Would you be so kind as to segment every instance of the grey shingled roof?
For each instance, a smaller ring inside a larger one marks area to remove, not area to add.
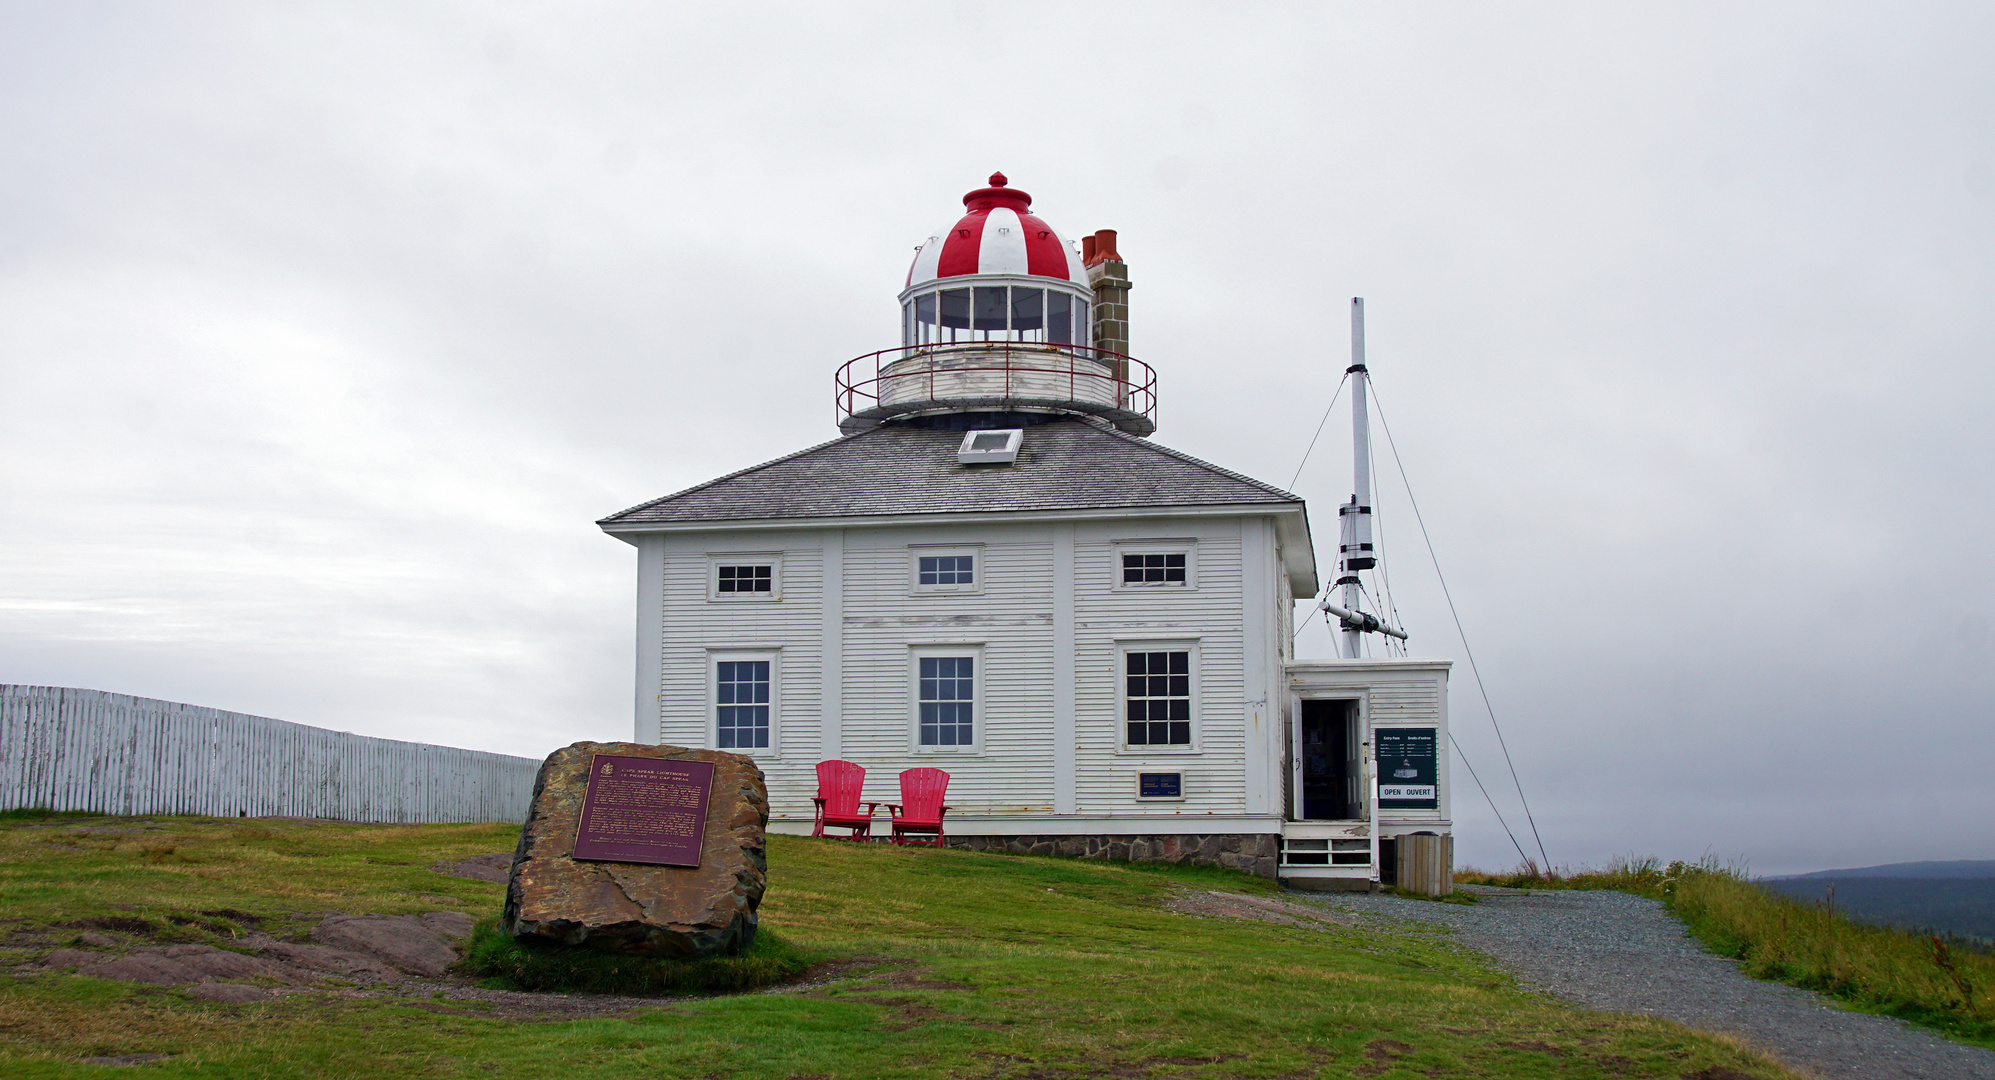
[[[1296,495],[1150,442],[1086,420],[1062,420],[1026,428],[1017,462],[1007,466],[961,466],[955,460],[964,432],[886,425],[828,442],[611,515],[598,524],[618,532],[642,525],[741,520],[854,517],[933,513],[1046,511],[1138,507],[1196,507],[1303,502]]]

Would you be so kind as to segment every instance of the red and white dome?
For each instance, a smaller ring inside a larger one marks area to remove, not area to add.
[[[1030,213],[1031,197],[1023,191],[1006,187],[1007,179],[1001,172],[992,174],[987,188],[971,191],[962,198],[968,211],[950,230],[930,238],[918,249],[906,283],[911,288],[936,279],[976,275],[1024,275],[1052,278],[1086,286],[1087,278],[1081,258],[1044,220]]]

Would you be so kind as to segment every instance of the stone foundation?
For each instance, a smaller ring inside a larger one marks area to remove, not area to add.
[[[1276,834],[1135,834],[1127,835],[1047,835],[947,836],[947,847],[979,851],[1003,851],[1015,854],[1051,855],[1119,861],[1218,866],[1274,880],[1277,876],[1280,837]]]

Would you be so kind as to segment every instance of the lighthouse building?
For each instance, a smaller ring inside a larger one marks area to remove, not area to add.
[[[1295,601],[1314,598],[1323,582],[1302,498],[1157,444],[1157,373],[1127,353],[1129,277],[1111,231],[1069,245],[1000,174],[964,197],[964,216],[921,245],[899,296],[901,345],[847,362],[834,375],[838,438],[602,518],[600,527],[638,549],[635,740],[747,753],[766,773],[774,832],[810,832],[818,762],[838,758],[866,767],[866,799],[897,803],[900,770],[931,765],[949,773],[946,837],[955,846],[1226,865],[1310,888],[1365,887],[1394,875],[1397,838],[1450,832],[1445,660],[1361,659],[1297,662],[1293,650]]]

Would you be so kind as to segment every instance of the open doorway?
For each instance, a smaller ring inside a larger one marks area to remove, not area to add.
[[[1357,700],[1316,700],[1306,699],[1301,702],[1299,759],[1301,794],[1299,812],[1300,820],[1353,820],[1362,817],[1363,800],[1358,796],[1362,776]]]

